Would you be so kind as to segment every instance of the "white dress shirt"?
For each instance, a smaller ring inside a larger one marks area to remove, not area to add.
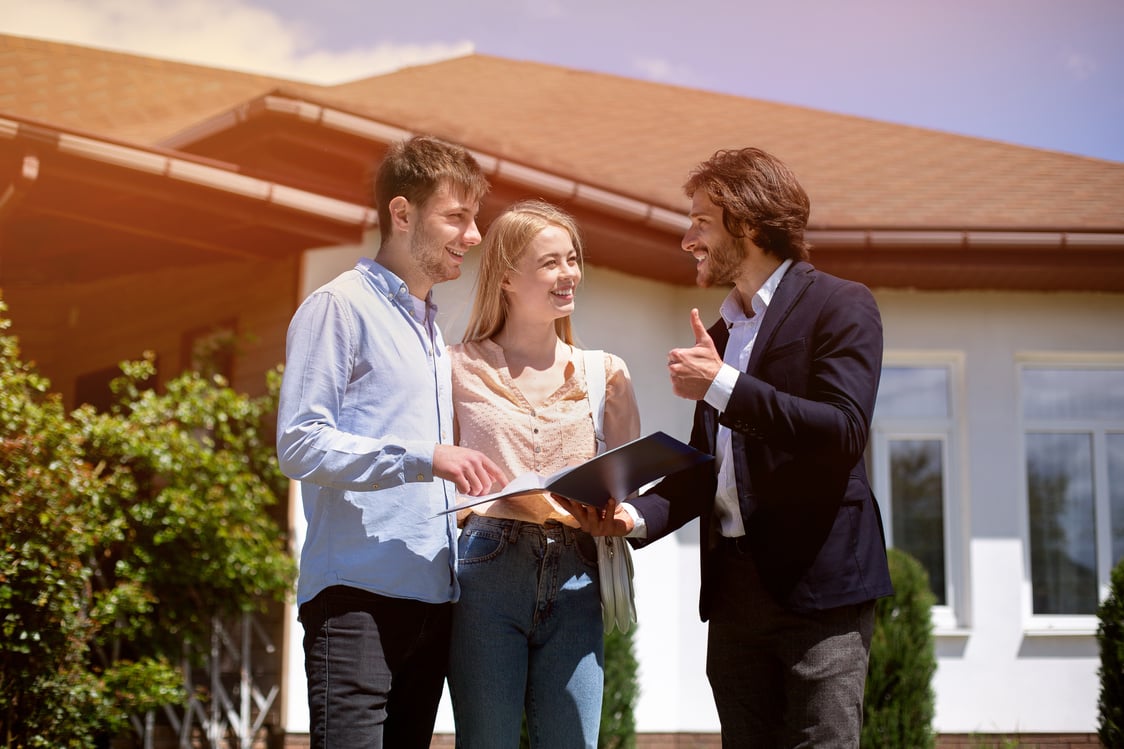
[[[723,366],[711,384],[705,396],[705,401],[722,413],[727,407],[739,374],[745,371],[765,312],[784,274],[792,264],[792,259],[784,261],[755,293],[751,301],[752,311],[748,314],[744,311],[736,289],[732,290],[721,305],[720,312],[729,329],[729,339],[725,349]],[[716,458],[718,466],[718,476],[715,511],[722,536],[735,537],[746,535],[739,504],[732,452],[731,429],[720,425],[717,432]]]

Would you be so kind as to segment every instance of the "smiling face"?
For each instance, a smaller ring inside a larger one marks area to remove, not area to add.
[[[509,303],[510,314],[543,321],[551,321],[574,313],[575,289],[582,278],[578,253],[568,232],[559,226],[549,225],[533,238],[516,262],[514,269],[506,274],[502,286]]]
[[[451,192],[447,185],[442,185],[415,213],[416,222],[409,243],[410,255],[420,273],[431,285],[458,278],[461,274],[461,267],[468,249],[482,241],[476,222],[476,216],[479,209],[479,204]]]
[[[696,258],[697,286],[708,287],[734,284],[743,273],[744,263],[748,255],[747,246],[750,240],[731,235],[724,225],[722,208],[714,204],[705,190],[697,190],[693,196],[690,216],[691,224],[683,238],[681,245],[683,250],[691,253]]]

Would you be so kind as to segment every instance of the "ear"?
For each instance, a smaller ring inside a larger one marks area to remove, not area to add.
[[[502,289],[510,288],[511,283],[509,275],[506,271],[501,278],[500,287]]]
[[[395,196],[389,203],[389,211],[392,224],[394,228],[400,231],[406,231],[410,228],[411,214],[411,206],[409,200],[402,196]]]

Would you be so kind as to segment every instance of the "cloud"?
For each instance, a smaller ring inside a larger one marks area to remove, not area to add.
[[[565,15],[562,3],[557,0],[526,0],[525,9],[529,16],[533,18],[544,19],[557,19],[561,18]]]
[[[408,45],[387,43],[345,50],[330,50],[321,47],[312,29],[284,19],[275,13],[242,0],[182,0],[172,3],[155,0],[0,0],[0,32],[124,51],[143,55],[325,84],[332,84],[387,72],[408,65],[422,64],[471,53],[475,47],[466,41],[449,44]]]
[[[1091,57],[1082,53],[1072,52],[1065,56],[1063,62],[1065,70],[1073,79],[1082,81],[1090,78],[1097,72],[1098,66],[1095,60]]]
[[[630,63],[630,67],[638,77],[657,82],[683,86],[698,87],[698,77],[689,66],[675,64],[664,59],[645,57],[636,57]]]

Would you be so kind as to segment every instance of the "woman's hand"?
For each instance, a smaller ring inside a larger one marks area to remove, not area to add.
[[[583,530],[594,536],[624,536],[634,528],[634,522],[632,516],[614,499],[610,499],[604,508],[600,509],[592,506],[570,500],[554,493],[553,498],[565,509],[578,520]]]

